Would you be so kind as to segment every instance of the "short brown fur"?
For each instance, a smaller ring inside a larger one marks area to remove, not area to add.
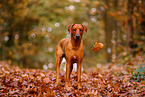
[[[62,59],[64,56],[67,62],[66,67],[66,74],[65,87],[67,88],[71,86],[70,81],[70,75],[72,71],[73,67],[73,63],[77,63],[77,67],[78,81],[78,89],[82,88],[81,87],[81,65],[83,57],[84,52],[83,47],[83,39],[82,41],[83,32],[85,32],[86,33],[88,28],[87,27],[87,26],[80,24],[70,24],[72,25],[68,25],[67,28],[71,35],[71,38],[66,38],[61,40],[58,44],[56,48],[56,53],[55,51],[56,55],[56,83],[58,84],[59,82],[60,64],[62,60]]]

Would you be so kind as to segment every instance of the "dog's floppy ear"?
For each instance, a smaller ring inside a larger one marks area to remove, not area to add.
[[[70,24],[72,25],[68,25],[67,28],[70,33],[71,33],[71,30],[74,25],[75,24]]]
[[[83,31],[86,33],[88,29],[88,27],[82,24],[82,27],[85,29]]]

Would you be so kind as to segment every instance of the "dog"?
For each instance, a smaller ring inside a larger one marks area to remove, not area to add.
[[[82,88],[81,87],[81,65],[84,53],[83,44],[82,35],[83,37],[83,32],[87,33],[88,27],[82,24],[70,24],[72,25],[68,25],[67,28],[69,32],[71,35],[71,37],[69,38],[62,39],[58,44],[56,48],[55,55],[56,53],[56,83],[59,84],[59,78],[60,68],[60,64],[64,56],[65,58],[67,63],[66,66],[66,74],[65,87],[68,88],[71,86],[70,79],[70,75],[72,71],[73,67],[73,63],[77,63],[77,70],[78,78],[77,76],[78,82],[78,89]]]

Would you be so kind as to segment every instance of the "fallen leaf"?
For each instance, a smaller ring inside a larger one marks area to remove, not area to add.
[[[96,51],[100,51],[101,48],[103,48],[103,43],[97,43],[96,41],[95,46],[94,44],[92,50]]]

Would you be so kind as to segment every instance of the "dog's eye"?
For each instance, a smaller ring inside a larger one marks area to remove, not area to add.
[[[81,33],[83,30],[80,29]]]
[[[76,29],[73,29],[73,31],[76,31]]]

